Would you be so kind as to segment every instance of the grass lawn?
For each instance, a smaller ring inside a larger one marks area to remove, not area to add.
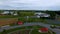
[[[20,17],[19,20],[25,22],[41,22],[46,23],[48,22],[44,19],[36,18],[28,18],[28,21],[26,18],[22,17]]]
[[[38,29],[34,29],[31,33],[32,34],[50,34],[48,33],[42,33],[38,32]]]
[[[41,28],[43,27],[38,25],[34,25],[32,26],[26,26],[25,29],[32,29],[30,28],[36,29]]]

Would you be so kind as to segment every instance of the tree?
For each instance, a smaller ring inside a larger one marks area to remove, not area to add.
[[[8,32],[4,29],[2,33],[2,34],[6,34]]]
[[[50,14],[50,18],[55,19],[56,14],[55,11],[46,11],[46,13]]]
[[[8,14],[9,15],[11,15],[10,10]]]
[[[18,16],[20,16],[20,12],[18,10],[17,12]]]
[[[4,11],[5,10],[0,10],[0,13],[3,13]]]

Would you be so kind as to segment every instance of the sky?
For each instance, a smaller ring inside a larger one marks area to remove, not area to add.
[[[60,0],[0,0],[0,9],[9,10],[60,10]]]

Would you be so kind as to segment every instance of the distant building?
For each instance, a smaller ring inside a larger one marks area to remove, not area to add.
[[[15,13],[12,15],[16,16],[19,14]]]
[[[5,14],[5,15],[9,13],[9,11],[5,11],[0,14]]]
[[[18,21],[18,25],[22,25],[24,23],[22,21]]]
[[[5,11],[0,14],[8,15],[10,12],[12,14],[14,12]]]
[[[40,13],[42,12],[38,13],[33,14],[39,18],[42,17],[50,17],[50,14],[44,13]]]
[[[18,15],[16,11],[15,13],[12,11],[5,11],[1,13],[1,14],[5,15],[9,15],[10,14],[15,16]]]

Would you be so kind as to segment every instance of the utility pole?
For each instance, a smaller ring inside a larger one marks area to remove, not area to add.
[[[27,16],[27,20],[26,23],[28,21],[29,17],[30,16]]]

